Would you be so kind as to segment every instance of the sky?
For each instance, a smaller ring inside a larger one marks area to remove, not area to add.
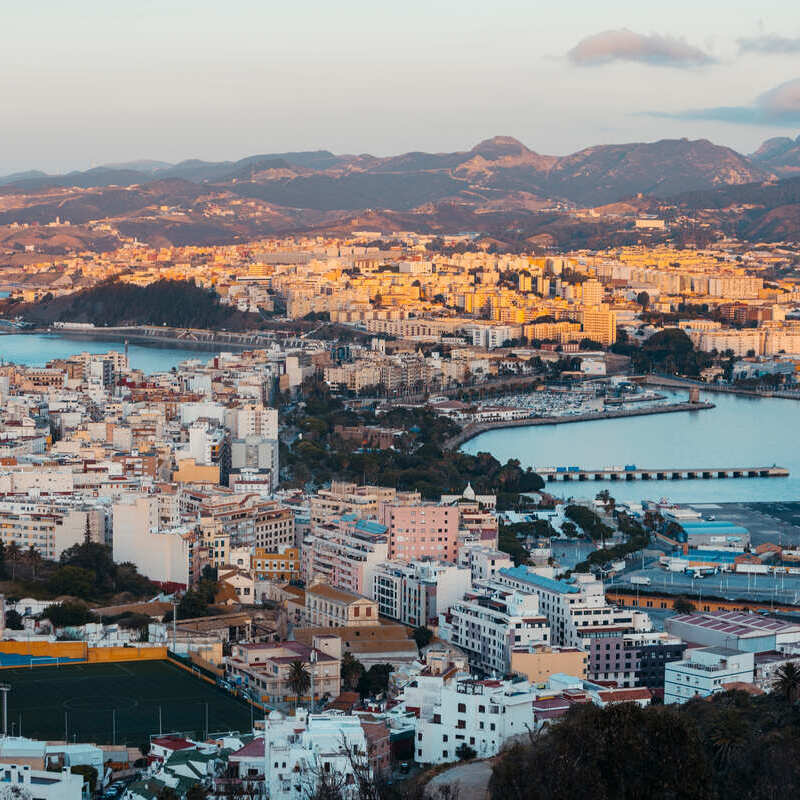
[[[405,0],[401,3],[354,0],[310,0],[280,3],[257,0],[39,0],[4,6],[0,31],[0,174],[35,168],[54,173],[143,158],[174,162],[189,158],[230,161],[250,154],[312,149],[384,155],[414,150],[461,151],[492,135],[512,135],[537,152],[561,155],[595,144],[685,137],[704,138],[749,153],[768,137],[800,134],[800,13],[795,0],[671,0],[667,4],[627,0],[479,0]]]

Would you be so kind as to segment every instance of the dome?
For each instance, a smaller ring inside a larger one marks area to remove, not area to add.
[[[270,712],[268,716],[268,721],[280,721],[284,719],[283,713],[276,709]]]
[[[474,500],[476,496],[474,491],[471,486],[471,482],[469,482],[463,493],[463,498],[470,500]]]

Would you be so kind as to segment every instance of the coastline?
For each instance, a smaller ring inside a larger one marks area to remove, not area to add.
[[[691,403],[687,402],[643,408],[627,409],[612,411],[593,412],[565,417],[533,417],[525,419],[479,423],[467,425],[460,433],[447,440],[444,445],[446,449],[457,449],[467,442],[483,433],[497,429],[565,424],[606,419],[613,419],[671,413],[705,410],[715,408],[714,404],[705,402]]]

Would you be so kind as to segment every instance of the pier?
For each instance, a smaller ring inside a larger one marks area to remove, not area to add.
[[[679,480],[745,478],[774,478],[789,477],[789,469],[772,465],[768,467],[732,467],[724,468],[716,467],[694,468],[666,468],[608,467],[597,469],[584,469],[576,467],[535,467],[532,469],[547,482],[570,481],[615,481],[654,480]]]

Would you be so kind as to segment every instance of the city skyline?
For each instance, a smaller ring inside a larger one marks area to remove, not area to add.
[[[475,4],[434,3],[391,12],[351,0],[333,9],[313,3],[306,9],[265,10],[252,2],[239,2],[222,12],[209,3],[146,3],[134,9],[109,9],[91,0],[74,7],[45,3],[46,15],[20,7],[8,13],[10,36],[4,47],[4,93],[12,110],[4,130],[0,174],[34,168],[56,173],[142,157],[176,162],[188,158],[231,160],[255,153],[313,149],[382,155],[412,150],[459,151],[500,132],[517,137],[536,152],[560,155],[596,144],[674,138],[706,138],[747,153],[771,136],[796,135],[800,127],[800,78],[795,64],[800,36],[788,2],[746,3],[727,15],[682,1],[660,11],[620,0],[598,10],[582,2],[555,9],[509,1],[488,8]]]

